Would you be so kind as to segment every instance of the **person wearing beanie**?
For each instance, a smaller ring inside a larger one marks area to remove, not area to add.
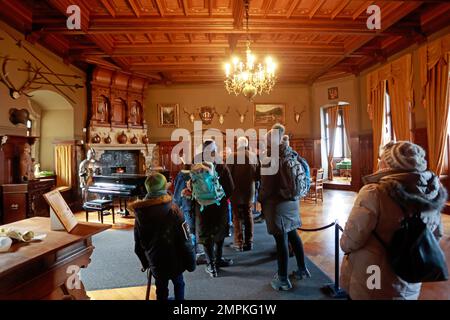
[[[141,262],[143,271],[149,269],[155,280],[157,300],[168,300],[168,283],[172,281],[176,300],[184,300],[184,293],[185,285],[183,277],[183,271],[194,271],[196,265],[194,248],[189,228],[179,208],[172,202],[172,198],[167,191],[167,182],[165,176],[159,173],[153,173],[145,180],[145,186],[148,192],[144,200],[139,200],[129,205],[130,211],[134,212],[135,218],[134,234],[135,244],[135,252]]]
[[[340,242],[341,247],[345,254],[341,268],[341,286],[349,295],[351,299],[362,299],[366,300],[379,299],[418,299],[421,288],[421,283],[408,283],[396,275],[392,269],[388,255],[380,240],[387,244],[392,239],[393,235],[400,227],[405,214],[419,213],[423,221],[439,241],[443,234],[443,228],[441,220],[441,211],[447,200],[447,192],[436,175],[427,169],[426,154],[422,147],[407,141],[400,141],[393,143],[389,143],[382,148],[378,171],[373,174],[363,178],[364,186],[359,192],[344,229]],[[367,285],[368,276],[367,271],[369,266],[380,266],[380,289],[369,289]],[[375,232],[381,239],[376,239]]]
[[[252,205],[255,197],[256,185],[260,179],[260,169],[259,162],[255,153],[248,151],[248,145],[249,143],[246,137],[241,136],[237,140],[237,151],[232,154],[228,157],[227,162],[229,168],[235,185],[231,198],[231,202],[233,215],[232,215],[234,230],[234,237],[233,248],[238,251],[249,251],[253,249],[253,232],[254,228],[252,212]]]

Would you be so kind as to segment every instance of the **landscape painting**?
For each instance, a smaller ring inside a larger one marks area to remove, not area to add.
[[[159,124],[160,127],[177,127],[178,125],[178,108],[179,108],[178,104],[158,104]]]
[[[285,121],[285,104],[255,104],[254,117],[254,126],[263,126],[267,127],[272,125],[278,122],[283,124]]]

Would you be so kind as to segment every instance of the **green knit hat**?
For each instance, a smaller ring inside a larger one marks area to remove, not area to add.
[[[159,173],[152,173],[151,175],[146,178],[145,185],[147,192],[150,193],[166,190],[167,182],[165,176]]]

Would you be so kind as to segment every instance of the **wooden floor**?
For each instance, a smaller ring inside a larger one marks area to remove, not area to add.
[[[356,193],[348,191],[329,190],[325,190],[324,199],[324,203],[305,202],[301,201],[301,215],[303,224],[303,228],[316,228],[337,221],[340,225],[344,226],[349,214],[355,198]],[[330,228],[319,232],[301,232],[301,236],[304,243],[305,251],[306,255],[321,269],[334,280],[334,256],[335,252],[334,243],[334,229]],[[103,300],[137,300],[144,299],[145,295],[146,287],[132,287],[127,288],[93,291],[87,293],[92,299]],[[450,280],[445,283],[425,285],[422,291],[422,299],[446,299],[450,300]],[[442,243],[450,262],[450,215],[443,215],[443,219],[446,238]],[[123,218],[117,215],[115,224],[112,229],[129,229],[133,228],[134,222],[134,218]],[[80,221],[85,221],[85,214],[82,212],[75,214]],[[91,222],[97,221],[97,217],[96,213],[90,213],[89,218]],[[111,216],[105,216],[105,223],[112,223]],[[154,299],[154,288],[152,288],[151,298]],[[342,260],[342,251],[340,256]]]

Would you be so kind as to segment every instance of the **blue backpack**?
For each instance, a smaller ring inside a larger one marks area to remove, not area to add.
[[[200,204],[200,211],[203,211],[204,207],[214,204],[219,205],[221,200],[225,197],[225,193],[219,181],[219,177],[215,169],[213,164],[209,162],[205,162],[203,163],[194,165],[191,169],[190,175],[191,177],[192,195],[195,200]]]

